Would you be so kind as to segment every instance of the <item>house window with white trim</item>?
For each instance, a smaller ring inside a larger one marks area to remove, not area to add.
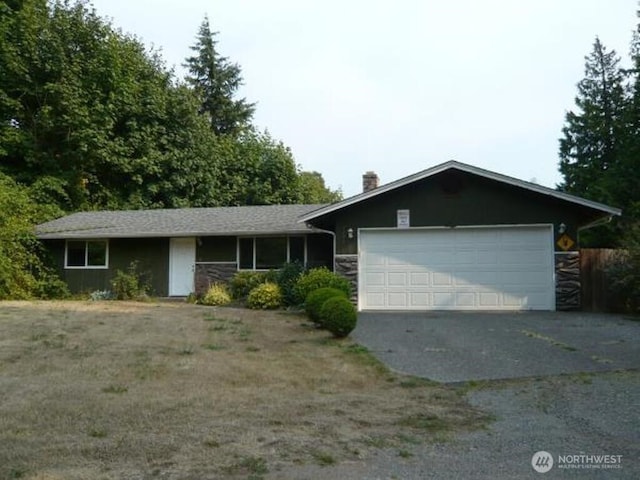
[[[69,240],[66,242],[65,255],[65,268],[69,269],[80,268],[108,268],[108,240]]]
[[[304,264],[306,255],[306,246],[305,237],[301,236],[291,236],[287,237],[244,237],[238,239],[238,263],[240,269],[255,270],[263,270],[278,269],[282,267],[285,263],[297,261]]]

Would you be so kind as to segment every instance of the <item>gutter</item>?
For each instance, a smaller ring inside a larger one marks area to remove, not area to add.
[[[578,233],[579,231],[588,229],[607,224],[611,222],[613,218],[613,215],[609,215],[609,216],[601,218],[581,227],[578,228]]]
[[[310,229],[314,230],[314,231],[323,233],[331,235],[333,239],[333,251],[332,272],[336,273],[335,272],[335,268],[336,244],[336,233],[332,231],[319,228],[313,226],[309,223],[305,221],[305,225]]]

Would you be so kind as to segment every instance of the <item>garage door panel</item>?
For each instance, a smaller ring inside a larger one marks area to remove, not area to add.
[[[541,271],[528,271],[524,277],[520,271],[507,271],[500,274],[500,283],[504,285],[507,292],[510,288],[509,285],[516,286],[514,285],[520,286],[524,285],[529,286],[528,290],[535,288],[544,283],[548,280],[548,276],[547,272]],[[522,290],[518,287],[518,291]]]
[[[448,291],[432,291],[432,297],[433,301],[432,306],[437,309],[442,309],[451,308],[451,306],[455,306],[455,296],[454,292]]]
[[[551,227],[510,227],[373,231],[363,231],[360,236],[359,285],[360,308],[367,309],[553,309],[555,297],[553,281],[553,248]]]
[[[367,292],[365,298],[366,304],[371,308],[383,308],[387,305],[385,300],[386,294],[383,292]]]
[[[402,309],[408,306],[407,301],[407,292],[389,292],[388,295],[387,300],[389,307],[396,309]]]
[[[455,285],[463,287],[480,285],[489,286],[499,285],[501,282],[501,276],[499,272],[495,271],[469,270],[465,271],[457,271],[455,275]]]
[[[409,292],[410,304],[413,307],[417,308],[422,307],[426,307],[430,306],[430,295],[425,292]]]
[[[401,272],[389,272],[387,276],[387,286],[392,287],[399,287],[407,286],[407,273]]]
[[[486,308],[497,309],[500,304],[500,294],[496,292],[479,292],[478,302],[480,307]]]
[[[432,285],[435,287],[449,286],[453,285],[453,276],[451,273],[441,272],[432,272]]]
[[[473,292],[463,292],[457,291],[455,297],[456,307],[462,308],[473,307],[476,305],[476,294]]]
[[[429,273],[425,272],[414,272],[416,271],[410,273],[410,285],[417,287],[422,287],[430,285],[430,278]]]
[[[364,279],[367,284],[372,287],[385,286],[386,282],[386,275],[383,271],[381,272],[369,272],[365,274]]]

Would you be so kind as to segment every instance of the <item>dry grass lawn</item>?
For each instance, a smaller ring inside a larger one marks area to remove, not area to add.
[[[445,440],[459,430],[480,428],[488,419],[468,405],[457,392],[442,386],[390,373],[362,348],[348,340],[337,341],[306,323],[305,317],[291,313],[205,307],[174,303],[79,302],[0,302],[0,477],[48,480],[148,478],[259,478],[290,464],[315,463],[326,465],[356,458],[366,458],[374,449],[390,447],[403,452],[413,444]]]

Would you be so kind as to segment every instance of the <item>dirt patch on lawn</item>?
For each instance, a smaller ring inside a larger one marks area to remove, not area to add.
[[[312,327],[302,315],[166,303],[92,302],[4,302],[0,304],[0,478],[61,479],[182,478],[257,478],[291,464],[310,463],[325,465],[368,456],[375,449],[446,440],[456,431],[481,428],[489,418],[467,404],[453,389],[389,372],[361,347],[348,340],[339,341]]]

